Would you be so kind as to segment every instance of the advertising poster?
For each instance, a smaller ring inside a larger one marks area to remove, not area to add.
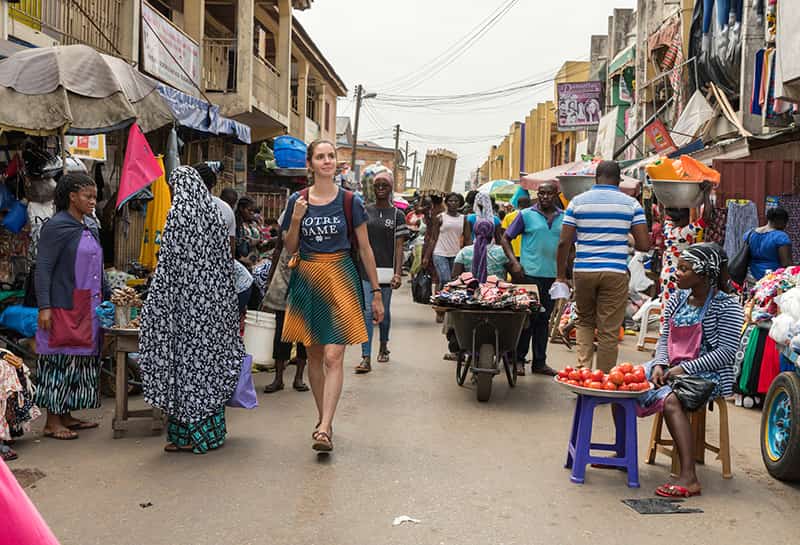
[[[597,127],[603,114],[602,109],[602,83],[598,81],[592,82],[568,83],[561,83],[557,84],[558,104],[558,131],[566,131],[582,130]]]
[[[99,161],[106,161],[106,146],[105,135],[79,136],[75,136],[67,135],[66,138],[68,151],[73,156],[78,158]]]

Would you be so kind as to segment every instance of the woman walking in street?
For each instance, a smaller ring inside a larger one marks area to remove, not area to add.
[[[221,214],[195,169],[183,166],[174,170],[169,180],[173,195],[173,202],[167,218],[158,263],[143,310],[140,337],[140,359],[145,401],[168,414],[167,452],[187,451],[202,454],[223,445],[226,436],[225,407],[237,385],[245,351],[239,333],[239,319],[229,236]]]
[[[282,340],[291,270],[289,266],[290,255],[286,252],[282,238],[278,237],[266,286],[262,307],[266,311],[274,313],[276,325],[273,341],[273,358],[275,362],[275,376],[273,382],[264,387],[264,393],[274,393],[284,389],[283,377],[286,367],[290,361],[293,344]],[[310,389],[303,381],[303,376],[307,361],[307,354],[305,346],[301,343],[296,343],[296,370],[293,385],[294,391],[305,392]]]
[[[457,193],[449,193],[445,200],[446,211],[434,217],[431,228],[430,241],[422,264],[423,268],[427,268],[429,263],[433,263],[438,276],[438,288],[440,289],[451,280],[455,257],[467,241],[471,240],[470,227],[464,215],[459,212],[464,203],[463,197]]]
[[[343,384],[343,359],[346,345],[365,343],[368,339],[363,311],[363,293],[358,271],[350,252],[357,245],[359,256],[368,277],[373,298],[372,306],[373,322],[382,322],[384,311],[374,258],[369,242],[366,222],[368,218],[361,199],[335,185],[333,180],[336,170],[336,153],[334,145],[326,140],[318,140],[309,144],[307,155],[308,167],[313,177],[313,186],[290,196],[282,226],[287,251],[292,255],[293,272],[290,281],[283,340],[287,342],[301,342],[306,346],[309,359],[309,378],[317,407],[319,419],[313,435],[313,449],[324,453],[333,450],[332,425]]]
[[[56,214],[42,226],[38,249],[35,277],[37,302],[39,309],[36,343],[39,360],[35,404],[48,410],[43,436],[63,440],[78,439],[76,431],[98,427],[97,423],[78,420],[71,415],[71,411],[100,407],[99,376],[102,333],[95,308],[101,304],[107,295],[104,283],[103,256],[97,225],[92,216],[96,205],[97,189],[94,180],[86,174],[65,174],[59,181],[55,191]]]
[[[388,345],[391,322],[390,310],[392,291],[400,287],[403,257],[403,246],[408,235],[408,230],[403,212],[395,207],[391,201],[393,194],[394,180],[392,172],[387,169],[377,173],[372,181],[376,203],[366,208],[368,217],[367,228],[370,243],[376,262],[384,310],[383,320],[379,324],[380,342],[377,360],[381,364],[389,361],[389,353]],[[365,320],[367,325],[368,341],[362,344],[362,361],[354,371],[359,374],[371,372],[371,361],[373,332],[371,304],[372,300],[371,285],[368,276],[361,266],[361,275],[366,303],[365,308]]]

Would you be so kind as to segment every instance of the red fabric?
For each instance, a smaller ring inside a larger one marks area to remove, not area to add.
[[[149,144],[138,125],[134,123],[129,132],[127,146],[121,176],[116,206],[119,208],[134,195],[147,187],[164,174],[161,166],[152,151]]]
[[[757,392],[766,394],[772,382],[780,372],[780,355],[776,343],[771,337],[767,337],[762,360],[758,383]]]
[[[73,294],[73,309],[52,308],[52,325],[49,336],[49,346],[53,348],[60,347],[83,348],[89,348],[93,346],[93,315],[91,307],[91,290],[85,289],[74,289]]]

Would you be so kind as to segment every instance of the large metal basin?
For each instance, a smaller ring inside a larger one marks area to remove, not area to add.
[[[659,202],[666,208],[695,208],[700,206],[703,202],[704,195],[701,186],[701,182],[693,181],[651,180],[654,192]]]
[[[571,200],[578,195],[591,189],[595,183],[595,176],[579,175],[560,175],[558,178],[561,192],[562,192],[567,200]]]

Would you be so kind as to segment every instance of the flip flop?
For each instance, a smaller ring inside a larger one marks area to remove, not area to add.
[[[6,445],[0,444],[0,458],[5,462],[16,460],[18,458],[18,454],[12,449]]]
[[[268,394],[273,393],[280,391],[284,389],[284,385],[276,386],[278,387],[271,385],[273,384],[270,384],[265,387],[263,391]]]
[[[43,437],[50,438],[58,440],[75,440],[79,438],[78,434],[73,431],[69,429],[65,429],[57,432],[43,432]]]
[[[314,435],[314,442],[312,446],[312,449],[318,452],[331,452],[333,449],[333,444],[329,434],[324,432],[318,431]]]
[[[310,389],[305,383],[301,383],[300,385],[293,384],[293,389],[298,392],[306,392]]]
[[[194,451],[192,446],[179,447],[173,443],[169,443],[164,447],[164,451],[170,453],[175,453],[186,452],[190,453]]]
[[[380,352],[376,360],[380,363],[386,363],[390,361],[389,354],[391,353],[388,351],[384,352]]]
[[[97,428],[100,425],[96,422],[80,421],[79,422],[65,427],[70,430],[85,430]]]
[[[655,494],[662,497],[673,498],[688,498],[694,496],[700,496],[702,491],[693,492],[682,486],[674,484],[667,483],[655,489]]]

